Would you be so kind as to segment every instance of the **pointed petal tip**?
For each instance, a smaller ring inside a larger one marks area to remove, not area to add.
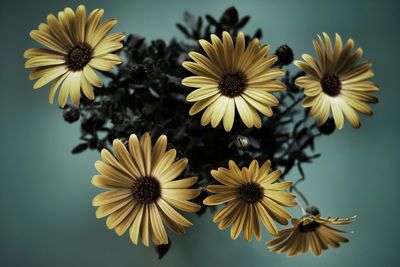
[[[99,209],[97,209],[96,211],[96,215],[95,213],[97,219],[99,219],[103,217],[101,213],[100,214]],[[93,203],[91,204],[96,207]]]
[[[203,200],[203,204],[208,206],[213,205],[212,202],[209,201],[209,197],[208,197]]]
[[[122,236],[123,233],[119,231],[116,229],[115,228],[115,232],[119,237]]]
[[[230,132],[232,130],[232,126],[227,127],[227,126],[224,125],[224,129],[226,132]]]
[[[66,102],[64,103],[60,103],[59,101],[59,106],[60,108],[64,108],[66,104]]]
[[[184,61],[183,60],[182,65],[186,70],[187,68],[187,66],[190,61]],[[183,79],[182,80],[183,82]]]
[[[210,173],[213,177],[218,171],[216,170],[211,170]],[[231,160],[230,159],[230,161],[231,161]]]
[[[96,186],[94,181],[96,176],[95,174],[94,176],[92,176],[91,180],[91,184],[95,186]]]
[[[26,51],[25,49],[23,56],[25,56],[23,57],[27,59],[31,58],[28,56],[29,52],[31,49],[27,49]],[[26,63],[25,64],[25,68],[27,68]]]
[[[33,84],[33,89],[35,89],[35,90],[40,88],[43,86],[41,85],[37,82],[35,82],[34,86]]]
[[[295,60],[294,59],[293,64],[299,68],[300,68],[301,63],[304,63],[300,60]]]

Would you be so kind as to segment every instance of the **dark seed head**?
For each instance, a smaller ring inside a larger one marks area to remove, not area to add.
[[[318,228],[320,227],[320,223],[318,223],[314,221],[310,222],[312,223],[304,224],[304,222],[300,223],[299,226],[298,226],[301,232],[309,232],[314,231]]]
[[[240,197],[244,202],[251,203],[255,203],[261,200],[263,196],[263,189],[259,184],[252,182],[244,184],[240,187],[239,186],[238,192]]]
[[[133,198],[140,203],[147,204],[154,203],[161,195],[161,189],[159,181],[156,178],[152,177],[141,177],[137,179],[136,179],[132,189]]]
[[[341,89],[341,82],[337,76],[335,75],[326,75],[322,78],[321,83],[321,85],[323,92],[330,96],[336,96],[340,93]]]
[[[246,87],[246,79],[245,77],[242,73],[238,72],[233,74],[228,74],[222,77],[220,82],[219,84],[219,88],[222,94],[229,97],[235,97],[241,94]]]
[[[278,61],[274,64],[279,65],[281,65],[282,66],[291,64],[294,58],[294,55],[292,50],[288,45],[284,44],[277,48],[275,54],[278,58]]]
[[[71,71],[77,71],[82,69],[88,64],[90,60],[92,55],[92,51],[90,46],[86,44],[82,44],[76,46],[70,50],[70,51],[66,57],[66,63],[68,67]]]

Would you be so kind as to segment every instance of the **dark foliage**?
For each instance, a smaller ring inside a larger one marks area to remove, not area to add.
[[[168,43],[162,40],[146,42],[144,38],[134,35],[128,35],[123,49],[126,59],[115,73],[104,73],[110,80],[107,86],[96,90],[96,99],[92,102],[82,97],[79,108],[81,119],[81,143],[73,149],[72,153],[78,153],[86,149],[96,149],[109,148],[115,138],[127,139],[132,132],[140,135],[148,131],[156,138],[161,134],[167,134],[170,148],[178,149],[178,157],[188,157],[189,165],[183,176],[199,176],[198,187],[204,189],[211,181],[210,170],[227,165],[228,160],[233,160],[238,164],[243,166],[249,164],[252,159],[257,159],[260,163],[267,159],[271,160],[274,168],[282,169],[282,180],[294,168],[298,169],[301,175],[298,181],[304,180],[302,164],[310,162],[319,155],[313,153],[315,137],[321,134],[308,117],[308,111],[302,108],[300,103],[304,95],[294,83],[295,78],[304,75],[301,71],[292,77],[288,71],[282,81],[287,85],[287,91],[276,94],[281,104],[274,109],[274,115],[269,118],[263,116],[261,129],[246,128],[237,115],[232,131],[227,133],[221,125],[214,129],[210,125],[203,127],[200,123],[200,115],[191,117],[187,114],[191,106],[185,99],[191,89],[181,85],[181,78],[192,75],[181,66],[183,61],[189,59],[187,55],[189,51],[202,51],[197,43],[197,39],[210,39],[211,32],[221,37],[223,30],[229,31],[233,37],[249,22],[250,16],[240,17],[235,7],[229,7],[218,20],[207,14],[204,20],[187,12],[183,15],[185,24],[176,24],[178,28],[190,42],[179,42],[174,39]],[[286,53],[282,65],[289,64],[293,59],[292,51],[287,45],[277,50]],[[246,35],[246,40],[263,36],[260,29],[254,35]],[[201,204],[207,193],[203,190],[196,202]],[[157,252],[162,258],[164,248],[157,248]],[[304,197],[297,189],[293,188],[300,197]],[[199,213],[204,213],[206,206]],[[290,180],[297,180],[294,176]]]

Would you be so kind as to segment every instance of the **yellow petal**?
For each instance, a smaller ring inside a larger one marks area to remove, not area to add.
[[[253,122],[252,113],[248,105],[244,99],[240,96],[234,98],[237,109],[240,116],[244,124],[249,128],[250,128],[253,126]]]
[[[84,94],[89,100],[94,100],[95,96],[94,94],[93,87],[88,81],[85,76],[86,75],[82,75],[81,78],[81,87]]]
[[[101,87],[103,86],[103,82],[102,81],[94,71],[89,65],[86,65],[83,69],[83,70],[85,77],[89,82],[91,84],[96,87]]]
[[[106,37],[106,38],[97,45],[93,52],[93,57],[99,57],[105,55],[109,53],[114,52],[122,48],[123,46],[124,45],[120,42],[116,42],[106,41],[107,40],[109,36]],[[118,33],[118,37],[120,36],[124,37],[122,33]]]
[[[191,77],[187,77],[182,80],[182,84],[189,87],[195,87],[197,88],[209,86],[218,86],[218,81],[215,79],[209,77],[199,76],[189,76]]]
[[[43,75],[40,79],[36,81],[33,87],[35,89],[37,89],[45,85],[51,81],[63,75],[68,71],[65,67],[66,66],[56,66],[58,67],[54,67],[48,70],[46,74]]]
[[[85,41],[85,37],[86,17],[86,10],[84,5],[79,5],[76,10],[75,17],[75,25],[76,33],[75,31],[76,36],[76,40],[80,43],[82,43]]]
[[[184,158],[181,159],[173,163],[168,169],[163,171],[158,177],[161,183],[169,182],[170,181],[174,179],[180,175],[186,167],[188,163],[188,159]]]
[[[229,99],[228,97],[222,96],[218,98],[215,103],[215,108],[213,109],[213,113],[211,117],[211,124],[214,129],[219,123],[224,115]]]
[[[72,79],[73,74],[74,73],[70,72],[65,79],[61,86],[61,88],[58,97],[59,106],[62,107],[64,107],[67,101],[70,91],[70,90]]]
[[[53,105],[55,94],[58,88],[67,76],[69,73],[67,72],[56,80],[53,84],[50,90],[49,95],[49,103]]]
[[[129,232],[130,238],[133,244],[137,245],[140,231],[140,227],[141,227],[144,210],[144,205],[140,205],[140,207],[135,217],[132,225],[130,228]]]
[[[61,65],[65,63],[65,59],[61,56],[56,55],[53,55],[49,56],[38,56],[28,59],[28,60],[25,64],[25,68],[39,67],[52,66],[57,65]]]
[[[74,72],[70,74],[71,78],[70,91],[71,101],[74,103],[72,104],[78,105],[80,101],[80,90],[81,78],[82,72]]]
[[[194,115],[198,113],[209,106],[210,105],[217,99],[221,96],[221,93],[217,93],[217,94],[213,96],[206,99],[201,100],[197,102],[193,105],[189,111],[189,115]]]
[[[147,131],[146,133],[142,135],[140,141],[140,146],[141,144],[144,159],[146,175],[151,175],[151,168],[152,162],[151,164],[152,157],[151,159],[152,153],[152,147],[150,134]]]
[[[190,187],[196,183],[198,179],[197,177],[191,177],[189,178],[181,179],[168,182],[164,184],[163,184],[162,188],[171,189],[186,188]]]
[[[128,189],[116,189],[118,190],[107,191],[99,194],[93,198],[92,205],[95,206],[99,206],[112,203],[128,197],[132,195],[132,190]]]
[[[109,19],[98,26],[91,36],[91,39],[86,40],[89,44],[92,47],[96,47],[96,46],[112,29],[115,25],[116,25],[117,21],[116,19]]]
[[[142,205],[140,204],[136,204],[128,215],[115,227],[115,231],[118,236],[119,236],[123,235],[126,231],[132,224],[135,218],[138,214],[142,207]],[[129,205],[128,203],[127,207]]]
[[[149,205],[149,212],[152,231],[154,234],[157,240],[162,244],[166,244],[168,243],[168,239],[166,231],[159,212],[157,208],[156,204],[152,203],[154,204]]]
[[[88,64],[93,68],[102,71],[111,71],[113,67],[113,63],[107,60],[100,58],[92,58],[89,62]]]
[[[225,131],[229,132],[232,128],[234,123],[235,115],[235,104],[234,99],[230,98],[229,99],[226,108],[223,118],[223,123]]]
[[[134,134],[131,134],[129,138],[129,151],[132,159],[135,167],[137,168],[139,172],[142,177],[146,176],[146,165],[142,149],[140,145],[138,137]]]
[[[50,34],[42,31],[36,30],[34,30],[30,32],[30,36],[36,41],[49,48],[61,54],[62,54],[66,55],[67,53],[66,48],[62,45],[57,42]]]
[[[209,196],[205,199],[204,199],[203,203],[206,205],[219,205],[228,202],[237,198],[239,197],[237,196],[239,195],[228,192],[229,193],[224,193],[216,194]]]
[[[161,135],[157,140],[154,146],[152,153],[152,168],[153,170],[158,163],[158,162],[164,155],[166,151],[167,145],[167,139],[166,135]]]
[[[213,85],[212,86],[208,86],[200,88],[191,92],[186,98],[187,101],[189,102],[193,102],[201,100],[207,99],[214,96],[215,95],[219,93],[218,87],[217,87]]]
[[[165,214],[167,216],[174,221],[180,225],[186,227],[192,226],[192,223],[185,218],[181,215],[166,202],[162,199],[158,199],[158,204],[160,208]]]
[[[85,34],[85,40],[87,41],[92,39],[93,37],[93,35],[97,28],[100,20],[104,13],[104,10],[102,9],[94,9],[90,14],[86,25]]]

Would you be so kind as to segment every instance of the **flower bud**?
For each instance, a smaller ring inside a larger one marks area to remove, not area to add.
[[[227,9],[226,9],[220,19],[221,24],[225,26],[231,26],[235,25],[238,21],[239,19],[239,15],[237,9],[233,6],[232,6]]]
[[[306,211],[308,214],[316,216],[320,214],[320,213],[317,207],[313,206],[308,206],[306,209]]]
[[[280,65],[282,66],[291,64],[294,58],[294,55],[292,50],[288,45],[284,44],[277,48],[275,54],[278,58],[278,60],[276,63],[276,65]]]
[[[131,74],[132,77],[135,82],[139,82],[144,80],[146,78],[147,74],[147,70],[145,66],[146,65],[140,64],[136,64],[132,66],[130,70]]]
[[[75,106],[67,105],[64,108],[63,112],[63,116],[64,120],[70,123],[72,123],[78,120],[79,120],[80,116],[80,112]]]
[[[245,149],[249,146],[249,142],[250,143],[248,138],[244,136],[238,135],[234,142],[234,146],[235,144],[236,148],[241,149]]]
[[[328,118],[326,122],[318,128],[318,129],[321,134],[328,135],[332,134],[335,130],[336,128],[335,123],[333,118]]]

